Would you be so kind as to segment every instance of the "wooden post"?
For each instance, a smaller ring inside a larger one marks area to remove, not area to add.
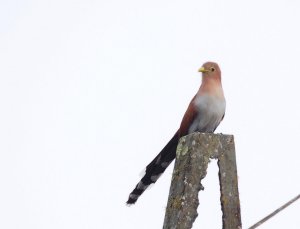
[[[221,203],[223,215],[223,229],[242,229],[241,221],[236,164],[234,143],[234,139],[232,135],[228,135],[204,133],[194,133],[182,138],[178,145],[175,165],[173,173],[163,228],[166,229],[190,229],[197,216],[197,208],[199,204],[198,192],[204,189],[200,181],[206,176],[208,164],[210,159],[218,159],[220,187],[221,193]]]

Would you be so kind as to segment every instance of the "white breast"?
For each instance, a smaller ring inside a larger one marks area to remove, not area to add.
[[[194,104],[197,108],[197,116],[194,120],[190,128],[189,129],[189,133],[196,132],[196,131],[203,132],[214,132],[214,131],[217,127],[221,121],[225,113],[226,103],[224,98],[221,98],[208,95],[202,95],[198,97],[194,100]]]

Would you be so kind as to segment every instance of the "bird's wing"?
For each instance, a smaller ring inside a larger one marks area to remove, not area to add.
[[[194,121],[198,114],[198,112],[194,103],[194,101],[196,97],[196,94],[190,103],[185,113],[180,126],[179,131],[179,136],[181,137],[187,135],[189,131],[189,129]]]

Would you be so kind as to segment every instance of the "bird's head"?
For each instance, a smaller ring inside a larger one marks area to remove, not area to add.
[[[200,72],[201,72],[203,77],[220,79],[221,75],[221,71],[217,63],[211,62],[207,62],[202,65],[202,67],[197,71]]]

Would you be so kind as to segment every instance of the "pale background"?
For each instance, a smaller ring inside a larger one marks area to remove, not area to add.
[[[226,117],[216,132],[235,134],[243,227],[248,227],[298,194],[300,190],[300,146],[300,72],[300,2],[295,0],[243,1],[234,0],[181,1],[99,0],[80,1],[52,0],[44,1],[0,0],[0,229],[37,229],[162,228],[173,163],[158,182],[140,198],[136,205],[129,208],[125,205],[128,195],[140,178],[139,174],[172,136],[177,129],[190,100],[200,85],[201,77],[197,70],[205,61],[211,60],[220,63],[223,75],[223,85],[227,101]],[[199,215],[193,228],[222,228],[216,165],[213,161],[204,182],[205,191],[200,194]],[[263,225],[262,229],[300,229],[300,200],[293,205]]]

